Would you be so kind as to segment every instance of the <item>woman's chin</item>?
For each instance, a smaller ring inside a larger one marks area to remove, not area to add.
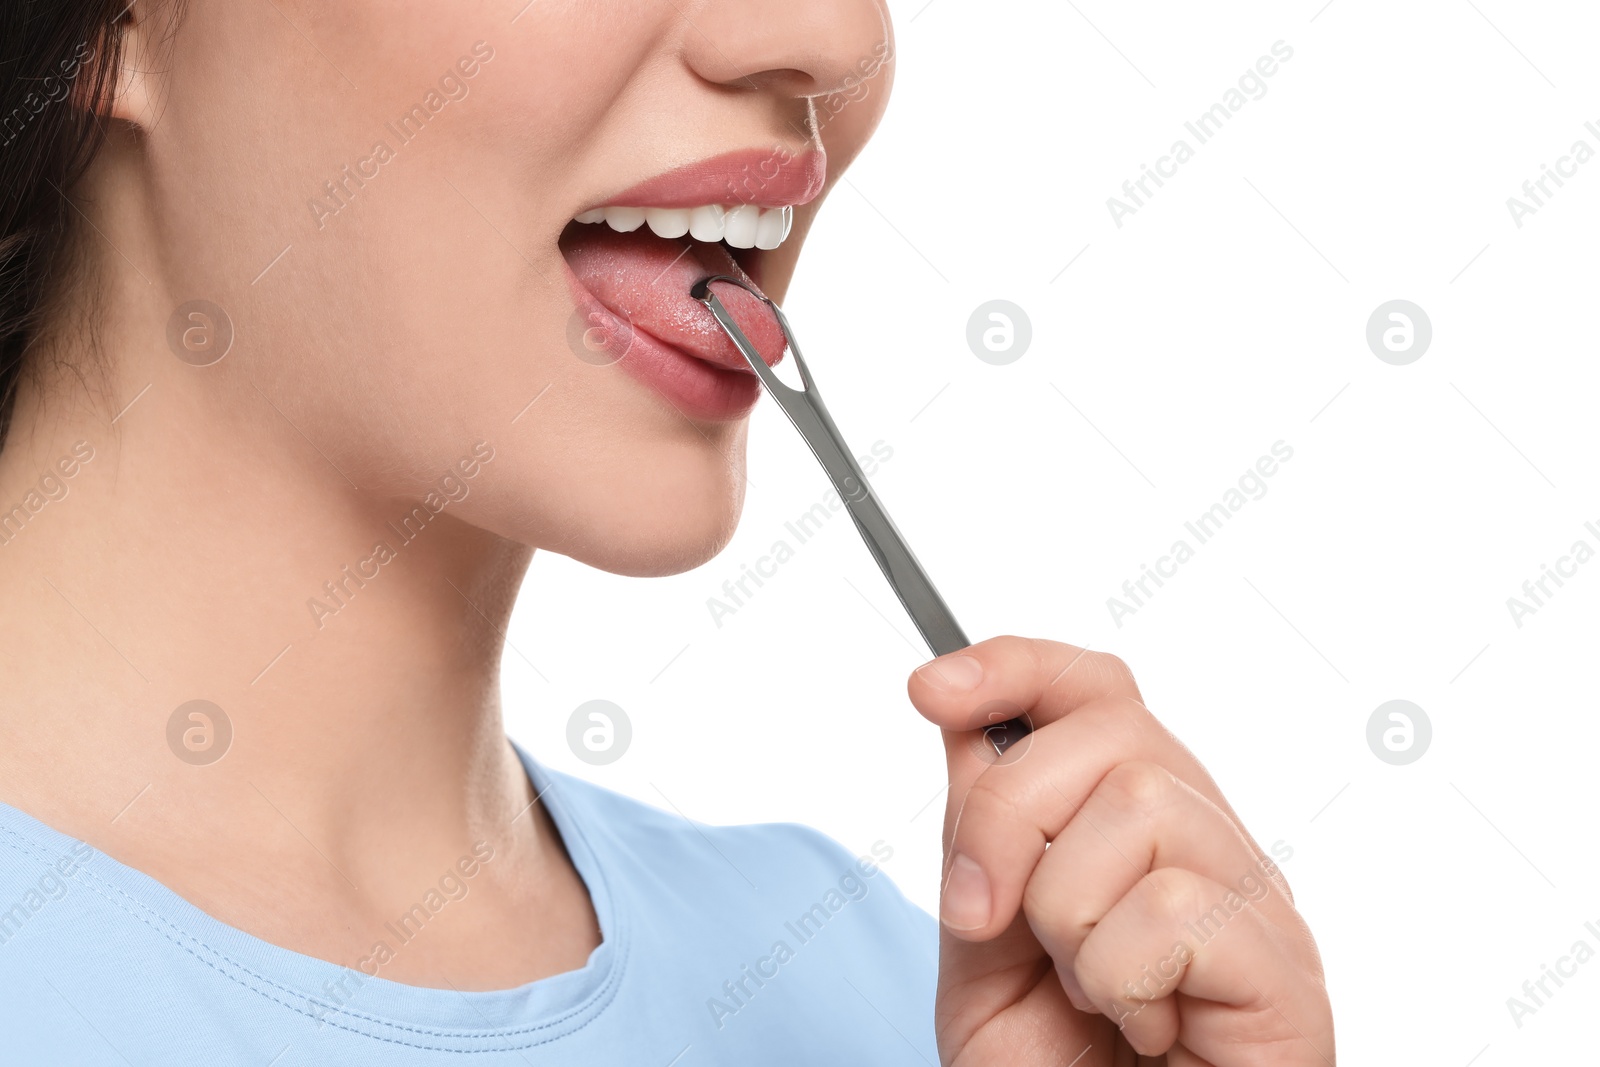
[[[728,537],[713,540],[684,538],[680,540],[665,538],[649,543],[634,545],[614,544],[585,546],[582,551],[563,552],[576,561],[619,576],[642,578],[665,577],[690,571],[714,558],[727,545]]]
[[[720,500],[716,506],[683,507],[653,512],[641,508],[610,522],[596,523],[588,536],[567,544],[548,544],[546,549],[566,555],[578,562],[624,577],[663,577],[687,572],[713,559],[729,544],[738,525],[743,497]]]

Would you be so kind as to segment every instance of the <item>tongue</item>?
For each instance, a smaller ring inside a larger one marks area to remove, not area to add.
[[[645,227],[625,235],[602,225],[574,224],[562,237],[560,247],[573,274],[587,292],[580,295],[580,304],[595,301],[633,326],[696,357],[726,368],[749,371],[747,362],[706,306],[689,295],[694,285],[708,275],[724,275],[751,281],[725,246],[718,243],[658,238]],[[783,335],[771,311],[760,299],[735,285],[717,285],[716,294],[769,366],[781,359],[785,346]]]

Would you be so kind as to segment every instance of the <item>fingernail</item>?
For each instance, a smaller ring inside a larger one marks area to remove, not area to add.
[[[942,692],[953,693],[967,692],[977,687],[983,677],[983,664],[974,657],[963,654],[939,657],[917,669],[917,673],[932,687]]]
[[[952,862],[941,903],[941,917],[944,924],[954,930],[963,931],[978,929],[988,923],[992,908],[990,884],[982,868],[975,861],[958,852]]]

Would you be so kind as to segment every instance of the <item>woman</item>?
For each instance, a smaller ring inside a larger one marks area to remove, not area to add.
[[[741,507],[746,419],[760,389],[689,288],[706,273],[745,274],[780,299],[817,206],[879,120],[893,68],[887,16],[873,0],[312,2],[4,0],[3,235],[4,450],[0,450],[0,642],[7,651],[0,781],[0,1031],[6,1063],[818,1063],[1293,1065],[1334,1062],[1332,1023],[1315,948],[1281,877],[1193,757],[1154,721],[1120,660],[1055,642],[1000,637],[927,665],[909,680],[911,702],[945,733],[951,782],[941,928],[902,897],[875,863],[798,826],[702,827],[544,768],[503,736],[497,682],[506,619],[536,547],[628,576],[674,573],[708,560],[729,539]],[[1036,731],[1002,759],[985,758],[983,708],[1022,708]],[[757,303],[726,296],[772,360],[782,353]]]

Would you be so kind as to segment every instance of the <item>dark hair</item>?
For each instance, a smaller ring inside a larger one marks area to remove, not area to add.
[[[66,197],[91,162],[105,137],[105,111],[115,92],[122,54],[122,27],[132,5],[124,0],[0,0],[0,446],[10,431],[16,392],[29,350],[38,339],[50,305],[75,267],[72,244],[78,232],[78,212]]]

